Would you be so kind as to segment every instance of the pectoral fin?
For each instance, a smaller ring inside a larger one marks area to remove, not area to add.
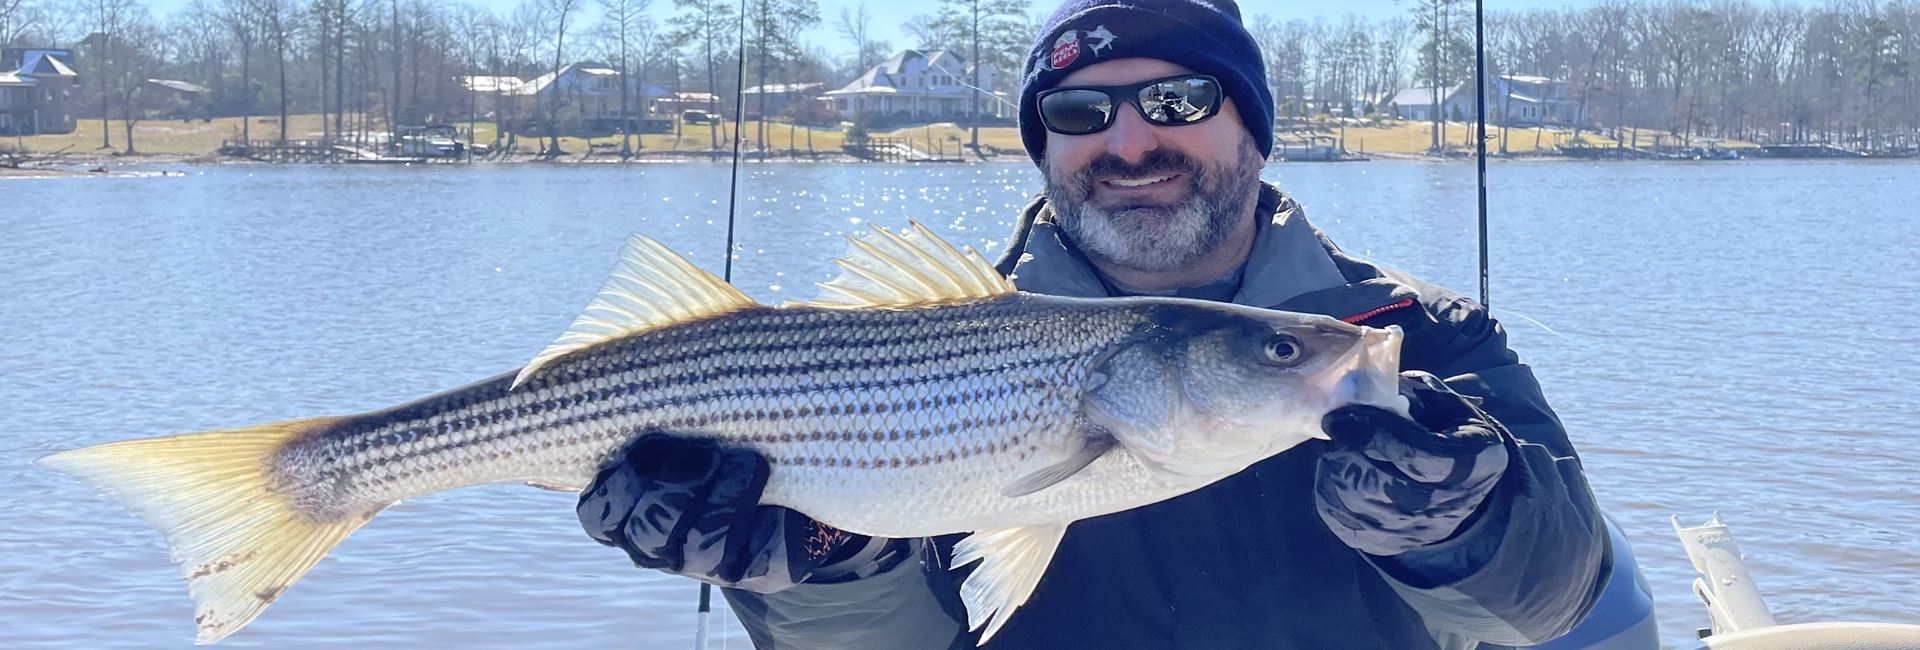
[[[1010,497],[1019,497],[1034,493],[1056,484],[1075,474],[1112,449],[1117,442],[1103,430],[1082,428],[1090,433],[1081,437],[1082,443],[1067,459],[1017,479],[1003,488],[1003,495]]]
[[[955,544],[952,566],[959,567],[978,561],[982,562],[963,583],[960,590],[967,612],[969,630],[985,629],[980,638],[981,645],[996,634],[1011,614],[1027,600],[1044,574],[1066,531],[1067,524],[1041,524],[1000,530],[976,532]]]

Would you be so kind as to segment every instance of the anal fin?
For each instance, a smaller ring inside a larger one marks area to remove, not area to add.
[[[960,592],[967,611],[969,630],[985,629],[980,638],[981,645],[996,634],[1015,610],[1027,600],[1039,583],[1066,532],[1067,523],[1034,525],[998,530],[976,532],[955,544],[952,566],[959,567],[978,561],[982,562],[962,584]]]
[[[576,493],[584,491],[587,486],[583,484],[549,480],[543,479],[525,481],[525,484],[534,488],[551,491]]]

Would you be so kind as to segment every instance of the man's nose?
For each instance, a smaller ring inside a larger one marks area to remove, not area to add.
[[[1157,140],[1156,127],[1143,119],[1138,110],[1131,103],[1121,103],[1114,107],[1118,114],[1113,123],[1104,133],[1107,152],[1131,163],[1141,162],[1147,154],[1157,148]]]

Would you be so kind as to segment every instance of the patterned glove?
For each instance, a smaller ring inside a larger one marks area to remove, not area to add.
[[[720,586],[764,593],[778,592],[817,576],[823,567],[876,553],[874,540],[833,529],[785,507],[759,505],[770,467],[756,451],[724,448],[707,439],[648,433],[637,439],[597,475],[578,501],[577,513],[585,532],[599,543],[624,549],[636,566],[682,575]]]
[[[1508,431],[1478,407],[1478,400],[1455,393],[1432,374],[1415,371],[1402,373],[1400,391],[1411,403],[1412,420],[1376,407],[1352,405],[1336,409],[1323,418],[1322,425],[1335,444],[1319,458],[1315,487],[1316,506],[1328,528],[1350,547],[1375,556],[1390,557],[1451,538],[1485,501],[1509,465]]]

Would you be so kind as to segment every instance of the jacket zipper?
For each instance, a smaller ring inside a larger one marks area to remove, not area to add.
[[[1394,303],[1363,312],[1355,315],[1343,318],[1340,320],[1352,324],[1357,324],[1377,316],[1386,312],[1411,306],[1414,304],[1414,300],[1410,298],[1406,298]]]

